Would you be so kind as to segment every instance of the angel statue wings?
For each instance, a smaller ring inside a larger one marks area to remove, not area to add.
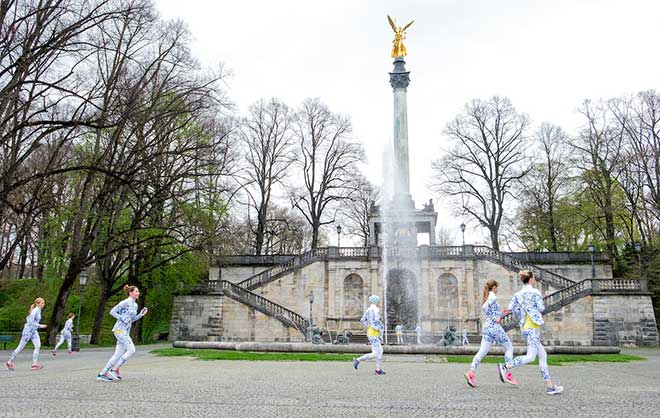
[[[414,20],[409,23],[403,27],[397,27],[393,19],[388,15],[388,20],[390,25],[395,33],[395,37],[393,41],[392,40],[393,45],[391,54],[392,58],[403,57],[407,55],[407,51],[402,41],[406,39],[406,29],[410,27],[414,22]]]

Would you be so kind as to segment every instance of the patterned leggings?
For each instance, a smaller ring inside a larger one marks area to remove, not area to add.
[[[370,360],[376,358],[376,368],[377,370],[381,368],[381,365],[383,350],[379,337],[368,337],[372,350],[372,352],[364,355],[358,358],[358,361]]]
[[[116,369],[122,366],[136,351],[132,340],[128,332],[122,330],[113,331],[117,340],[116,348],[114,354],[107,363],[101,374],[104,374],[114,367]]]
[[[506,364],[510,364],[510,368],[514,368],[524,364],[527,364],[535,360],[538,355],[541,374],[544,381],[547,382],[551,380],[547,363],[547,354],[543,346],[540,341],[540,329],[523,329],[521,333],[527,342],[527,353],[523,356],[516,357],[512,362]]]
[[[30,334],[22,334],[21,339],[18,346],[12,353],[9,360],[9,363],[13,363],[17,355],[24,349],[28,342],[32,342],[34,346],[33,357],[32,356],[33,363],[37,363],[40,350],[40,337],[37,331],[35,331]]]
[[[484,328],[482,335],[481,345],[479,350],[472,360],[470,368],[472,371],[476,371],[477,367],[480,362],[487,354],[494,343],[502,345],[505,349],[504,359],[506,363],[511,363],[513,356],[513,346],[507,334],[500,325],[493,326]]]
[[[59,340],[54,349],[54,351],[57,351],[59,347],[63,344],[65,340],[67,341],[68,349],[69,352],[71,352],[72,344],[72,338],[70,333],[61,333],[60,339]]]

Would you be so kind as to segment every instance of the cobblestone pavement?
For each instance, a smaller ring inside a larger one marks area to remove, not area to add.
[[[42,351],[43,371],[29,371],[29,348],[20,355],[14,372],[0,370],[0,417],[159,417],[443,417],[542,417],[647,417],[660,416],[660,350],[634,350],[633,353],[648,357],[649,361],[628,363],[584,363],[551,368],[552,376],[566,387],[565,393],[557,397],[546,396],[537,366],[524,366],[515,373],[522,385],[517,388],[499,383],[494,364],[482,364],[478,371],[478,389],[467,388],[462,376],[467,365],[424,361],[424,357],[388,357],[384,365],[387,376],[373,376],[373,364],[363,363],[356,372],[349,363],[291,362],[201,361],[190,358],[155,357],[139,346],[138,352],[122,369],[124,381],[108,383],[96,382],[95,376],[112,352],[108,349],[86,351],[71,357],[63,353],[54,359],[47,350]],[[0,351],[3,364],[9,352]]]

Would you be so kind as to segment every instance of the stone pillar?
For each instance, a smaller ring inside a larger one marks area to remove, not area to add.
[[[409,167],[408,135],[407,116],[407,88],[410,82],[409,73],[405,68],[405,62],[403,57],[397,57],[394,62],[394,67],[393,72],[389,73],[390,77],[390,83],[393,89],[393,107],[394,111],[393,138],[393,145],[395,165],[395,170],[394,199],[399,207],[411,208],[414,206],[410,192]]]
[[[327,272],[328,276],[328,316],[335,318],[337,316],[336,309],[336,297],[337,287],[336,289],[337,281],[337,261],[328,261],[328,268]]]

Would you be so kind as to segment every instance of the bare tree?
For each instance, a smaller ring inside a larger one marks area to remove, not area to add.
[[[448,124],[444,132],[452,142],[453,146],[444,157],[433,162],[432,166],[435,173],[433,184],[434,189],[444,195],[455,199],[460,205],[459,213],[468,213],[489,231],[492,247],[499,251],[499,233],[507,197],[512,195],[514,183],[526,175],[530,169],[525,152],[527,144],[526,132],[529,122],[526,115],[518,113],[507,98],[494,97],[487,101],[476,99],[466,105],[464,111]]]
[[[650,90],[639,93],[631,99],[612,100],[610,107],[616,120],[623,129],[626,137],[626,146],[625,161],[622,165],[621,178],[621,184],[626,194],[632,218],[636,219],[642,241],[647,242],[660,230],[659,226],[660,218],[660,96],[655,90]]]
[[[570,141],[576,166],[580,171],[580,177],[585,186],[590,200],[595,204],[599,211],[596,219],[591,219],[592,224],[597,228],[605,241],[607,251],[612,258],[618,260],[619,254],[616,242],[617,230],[615,223],[616,219],[615,194],[620,187],[617,179],[621,174],[624,150],[624,129],[618,124],[613,123],[611,112],[606,102],[593,103],[587,100],[583,104],[579,110],[585,120],[585,124],[575,139]]]
[[[348,236],[353,236],[358,238],[364,247],[369,246],[370,232],[369,217],[371,210],[380,200],[380,193],[377,187],[372,183],[362,174],[357,174],[352,181],[351,185],[353,192],[350,198],[346,199],[341,208],[341,216],[344,220],[344,225],[343,232]]]
[[[267,101],[261,100],[250,106],[249,116],[243,120],[242,139],[246,155],[245,188],[249,201],[249,205],[255,209],[257,216],[256,224],[253,231],[254,237],[254,253],[258,255],[262,254],[269,215],[269,210],[275,187],[283,181],[293,161],[292,151],[293,139],[290,125],[292,116],[287,105],[277,99],[271,99]]]
[[[318,99],[306,99],[294,119],[294,134],[297,141],[297,157],[295,164],[302,180],[303,186],[291,188],[290,197],[292,204],[304,217],[311,228],[311,249],[317,248],[319,243],[319,233],[322,226],[332,223],[335,218],[326,214],[335,205],[350,197],[354,192],[349,183],[355,177],[359,163],[365,160],[362,146],[350,138],[351,124],[349,117],[333,113]]]
[[[436,240],[436,244],[439,246],[452,246],[456,245],[456,233],[457,232],[446,226],[441,225],[437,227]]]
[[[558,202],[569,193],[570,177],[569,150],[567,146],[568,135],[558,126],[543,122],[533,136],[540,155],[528,175],[521,179],[519,183],[520,189],[518,194],[521,207],[518,216],[534,219],[541,230],[537,232],[536,242],[543,242],[542,246],[534,249],[538,250],[560,251],[561,220],[558,211]]]

